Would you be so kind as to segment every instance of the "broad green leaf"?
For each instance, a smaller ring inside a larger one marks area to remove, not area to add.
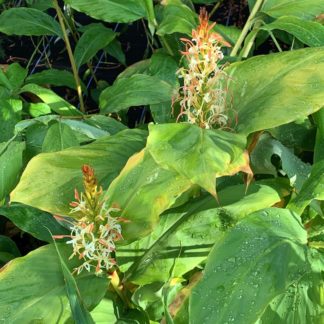
[[[254,323],[261,315],[272,299],[286,290],[288,286],[303,276],[307,271],[309,267],[306,261],[307,233],[296,215],[288,210],[272,208],[251,214],[221,236],[219,236],[208,258],[202,279],[193,290],[190,300],[190,317],[191,323],[210,323],[214,324],[237,321],[244,323]]]
[[[170,101],[172,96],[172,91],[173,89],[171,85],[157,77],[141,74],[135,74],[128,78],[118,78],[113,85],[107,88],[101,93],[99,105],[102,113],[115,112],[134,106],[140,106],[144,105],[157,104]]]
[[[261,10],[261,11],[271,16],[276,18],[287,15],[291,16],[295,16],[304,19],[312,20],[318,15],[324,12],[324,2],[321,0],[293,0],[295,1],[287,0],[266,0]]]
[[[68,87],[72,89],[76,89],[75,79],[74,78],[72,73],[68,71],[64,70],[52,69],[48,69],[50,70],[45,70],[38,73],[33,74],[27,77],[26,82],[27,83],[32,83],[40,85],[45,85],[49,84],[53,86],[64,86]],[[82,81],[81,86],[84,91],[86,91],[86,88]]]
[[[282,16],[273,22],[269,24],[262,26],[260,29],[268,31],[276,30],[280,30],[285,31],[291,34],[308,46],[313,47],[324,46],[324,26],[319,23],[310,21],[306,21],[296,17],[290,16]]]
[[[313,199],[324,200],[324,160],[316,163],[312,167],[311,173],[309,177],[304,183],[300,191],[294,199],[289,203],[288,207],[294,211],[301,214],[307,206]]]
[[[111,117],[100,115],[95,115],[85,120],[85,124],[86,123],[95,127],[103,131],[105,131],[113,135],[123,130],[127,129],[127,127],[123,124],[115,119]]]
[[[149,71],[151,62],[151,59],[146,59],[135,63],[129,66],[122,72],[118,75],[117,79],[124,79],[132,77],[134,75],[138,74],[142,74],[149,75]]]
[[[28,106],[28,110],[29,114],[33,117],[37,117],[50,114],[51,113],[51,109],[50,106],[44,103],[29,103]]]
[[[112,136],[105,137],[85,146],[67,149],[59,152],[47,153],[39,154],[30,161],[23,174],[20,182],[13,192],[11,197],[12,201],[20,202],[54,214],[68,215],[70,211],[69,203],[74,200],[74,188],[82,189],[82,177],[81,168],[83,164],[90,164],[94,169],[99,183],[106,189],[114,178],[118,175],[130,156],[142,149],[145,144],[146,138],[146,132],[139,130],[126,130]]]
[[[94,320],[96,324],[100,324],[115,323],[117,319],[116,318],[114,311],[114,307],[113,300],[107,296],[105,296],[105,298],[101,300],[99,304],[91,311],[91,315]]]
[[[176,72],[179,68],[177,63],[173,57],[162,52],[156,52],[151,56],[149,70],[150,75],[156,76],[168,83],[174,87],[178,87],[178,82]],[[152,114],[153,118],[156,123],[165,123],[170,122],[172,109],[172,104],[171,99],[170,101],[158,104],[150,105],[150,110]]]
[[[110,135],[110,133],[104,130],[100,127],[96,127],[89,124],[84,120],[80,120],[66,119],[61,121],[61,123],[65,125],[71,129],[72,130],[74,135],[77,139],[77,140],[81,142],[85,142],[91,140],[98,139],[105,136]],[[74,145],[69,145],[72,146]]]
[[[287,124],[282,125],[278,127],[268,130],[271,135],[278,140],[285,146],[289,148],[294,150],[295,152],[310,151],[314,150],[316,128],[307,117],[303,120],[301,120]]]
[[[218,130],[205,130],[193,125],[187,123],[177,124],[151,125],[148,127],[150,132],[147,144],[148,149],[158,164],[170,170],[175,170],[180,174],[190,180],[193,184],[197,184],[216,197],[216,178],[227,175],[232,175],[241,171],[251,173],[249,166],[249,158],[245,149],[247,139],[243,136]]]
[[[36,9],[28,8],[20,7],[22,8],[11,8],[3,11],[0,17],[0,32],[9,35],[20,35],[33,36],[52,35],[56,35],[63,38],[61,29],[59,24],[52,17],[45,13],[41,11]]]
[[[74,133],[71,128],[67,125],[59,121],[53,123],[49,128],[43,142],[42,147],[42,152],[53,152],[60,151],[73,146],[79,146],[79,143]]]
[[[14,64],[10,64],[6,72],[6,75],[11,85],[11,87],[12,95],[16,95],[20,88],[23,84],[27,75],[28,71],[17,63],[12,63]]]
[[[65,0],[65,3],[69,4],[72,8],[84,13],[96,19],[105,21],[106,22],[113,22],[126,23],[134,21],[142,18],[146,16],[146,12],[143,0],[93,0],[90,2],[87,0]]]
[[[313,117],[317,127],[316,135],[316,139],[314,147],[314,163],[324,160],[324,145],[323,147],[324,139],[324,108],[321,108],[318,112],[313,115]]]
[[[29,206],[15,203],[11,203],[9,207],[0,207],[0,214],[7,218],[23,231],[28,233],[40,240],[45,241],[50,243],[54,241],[51,234],[56,235],[65,235],[69,234],[69,231],[58,223],[54,217],[50,214]]]
[[[53,5],[51,1],[47,0],[26,0],[26,2],[28,5],[28,6],[39,10],[44,11],[48,9],[53,7]]]
[[[142,237],[150,233],[159,220],[159,215],[164,211],[172,206],[172,205],[180,195],[191,187],[191,183],[185,178],[171,170],[165,170],[158,165],[147,151],[143,150],[130,158],[118,177],[111,183],[106,194],[109,203],[118,205],[121,209],[121,217],[131,221],[123,226],[122,235],[126,241],[131,241]]]
[[[1,126],[0,139],[0,143],[3,142],[7,141],[14,136],[14,132],[15,124],[19,122],[21,120],[22,102],[21,100],[15,99],[0,99],[0,122]]]
[[[106,52],[111,56],[117,59],[121,64],[126,65],[126,58],[124,53],[122,49],[121,43],[115,38],[113,41],[108,44],[104,50]]]
[[[233,64],[225,70],[230,75],[229,86],[229,100],[233,100],[232,108],[237,114],[237,118],[238,122],[237,129],[239,133],[248,134],[253,132],[278,126],[304,117],[320,109],[324,103],[323,97],[324,93],[324,48],[308,48],[293,51],[254,57],[243,62]]]
[[[68,300],[65,289],[65,283],[60,264],[54,245],[50,244],[33,251],[27,255],[16,259],[0,270],[0,321],[13,324],[41,322],[51,324],[62,323],[69,318],[71,314]],[[106,278],[101,278],[94,275],[94,273],[83,272],[75,278],[82,297],[88,309],[93,309],[103,297],[107,288],[108,282]],[[69,255],[72,254],[71,246],[64,244],[57,245],[64,260],[68,260]],[[66,261],[70,271],[78,265],[79,261],[74,257],[72,260]]]
[[[191,35],[192,30],[196,28],[197,24],[197,18],[195,12],[193,11],[187,6],[183,4],[179,4],[175,5],[171,4],[164,7],[163,12],[163,18],[158,27],[157,32],[158,35],[162,36],[166,34],[171,34],[176,32]]]
[[[15,186],[19,179],[23,166],[23,153],[25,149],[25,143],[13,141],[14,142],[0,143],[0,167],[1,165],[0,172],[0,200],[6,197]]]
[[[25,92],[29,92],[37,96],[38,97],[51,108],[51,110],[63,116],[74,116],[81,115],[83,114],[72,105],[59,96],[54,92],[52,90],[41,87],[35,84],[26,84],[20,91],[21,93]]]
[[[0,235],[0,268],[5,264],[11,260],[15,258],[20,256],[20,252],[17,247],[14,241],[8,237],[3,235]]]
[[[280,175],[287,175],[291,183],[299,192],[303,184],[307,179],[311,170],[311,166],[300,159],[296,156],[286,147],[277,140],[266,134],[262,134],[251,155],[251,166],[254,174],[270,174],[274,176],[278,176],[277,168],[272,164],[272,158],[275,156],[279,157],[281,161],[281,165],[279,171]]]
[[[125,247],[119,247],[116,254],[118,263],[122,271],[126,271],[126,279],[141,285],[157,281],[164,282],[168,280],[172,266],[173,268],[173,277],[180,277],[204,261],[216,240],[221,235],[223,230],[238,220],[255,211],[273,205],[281,200],[287,193],[284,185],[273,182],[263,183],[252,183],[248,189],[243,185],[231,186],[219,192],[219,199],[221,203],[220,207],[212,196],[199,198],[175,209],[168,211],[161,216],[159,224],[150,235]]]
[[[78,287],[76,281],[71,273],[69,268],[64,260],[63,256],[62,256],[58,247],[54,240],[54,245],[61,265],[62,273],[64,278],[65,286],[66,293],[69,301],[73,320],[77,323],[88,324],[95,324],[92,318],[83,301]]]
[[[175,59],[171,56],[167,54],[162,51],[158,51],[153,54],[150,59],[149,69],[149,73],[151,76],[155,76],[168,83],[173,86],[176,86],[178,83],[178,79],[176,73],[179,67],[178,64]]]
[[[104,48],[115,38],[117,34],[110,29],[105,27],[101,24],[94,24],[86,30],[82,35],[78,42],[74,51],[74,56],[78,69],[82,65],[90,61],[96,54],[99,50]]]
[[[324,284],[320,274],[316,273],[311,273],[306,275],[298,282],[290,286],[285,293],[278,296],[272,301],[262,316],[258,324],[266,324],[270,323],[283,324],[295,324],[298,320],[298,323],[317,324],[323,323],[324,319],[324,307],[322,297],[323,296]]]

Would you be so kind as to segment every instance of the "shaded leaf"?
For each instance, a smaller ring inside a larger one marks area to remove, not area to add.
[[[83,114],[72,105],[59,96],[54,92],[52,90],[41,87],[35,84],[28,84],[21,88],[21,93],[26,92],[32,93],[38,97],[51,108],[51,110],[63,116],[74,116],[81,115]]]
[[[0,173],[0,200],[6,197],[15,186],[19,180],[20,175],[23,167],[23,153],[25,149],[25,143],[13,141],[14,142],[0,143],[0,166],[1,164]]]
[[[74,56],[78,69],[82,65],[90,61],[96,54],[99,50],[104,48],[115,38],[117,34],[110,29],[105,27],[101,24],[93,24],[83,33],[76,45],[74,52]]]
[[[262,7],[261,11],[271,16],[276,18],[287,15],[299,17],[305,19],[312,20],[318,15],[324,12],[324,4],[322,0],[293,0],[295,1],[287,0],[267,0]]]
[[[312,47],[324,46],[324,27],[319,23],[310,21],[306,21],[302,19],[296,17],[290,16],[282,16],[273,22],[269,24],[262,26],[260,29],[269,31],[274,30],[282,30],[287,32],[291,34],[305,44]]]
[[[118,78],[113,85],[105,89],[100,96],[99,104],[101,111],[105,113],[112,112],[116,112],[134,106],[138,106],[162,103],[170,101],[172,96],[172,87],[166,82],[157,77],[141,74],[135,74],[128,78]]]
[[[42,147],[42,152],[53,152],[60,151],[73,146],[79,146],[79,143],[74,133],[71,128],[67,125],[58,121],[49,127],[43,142]]]
[[[87,0],[65,0],[65,3],[69,4],[72,8],[82,12],[94,18],[108,22],[116,22],[125,23],[134,21],[144,17],[146,13],[143,0],[122,0],[124,1],[116,0],[93,0],[90,2]]]
[[[65,235],[69,234],[69,231],[58,223],[52,215],[32,207],[20,204],[15,203],[11,203],[9,207],[0,207],[0,214],[7,218],[23,231],[28,233],[40,240],[45,241],[50,243],[54,241],[51,234],[56,235]]]
[[[22,7],[20,8],[11,8],[3,11],[0,17],[0,32],[9,35],[20,35],[33,36],[52,35],[56,35],[63,38],[60,26],[52,17],[45,13],[39,10],[31,8],[26,8]]]
[[[218,238],[207,260],[203,278],[193,290],[190,302],[190,318],[192,323],[211,323],[215,324],[234,321],[238,320],[245,323],[254,323],[262,314],[264,310],[275,296],[285,291],[290,284],[302,277],[309,267],[306,262],[306,254],[307,234],[297,216],[288,210],[271,208],[256,212],[248,216],[231,229]]]
[[[311,173],[308,179],[304,183],[300,191],[295,198],[291,201],[287,207],[291,209],[296,212],[301,214],[307,206],[313,199],[324,200],[324,160],[318,162],[312,166]]]
[[[54,245],[51,244],[37,249],[25,256],[14,260],[0,270],[0,320],[5,322],[14,324],[40,321],[52,324],[59,322],[63,322],[71,316],[65,289],[65,283],[60,264]],[[103,297],[107,288],[107,279],[95,276],[94,273],[82,273],[75,278],[84,302],[87,308],[91,309],[98,304]],[[57,244],[62,256],[66,261],[72,252],[71,247],[65,244]],[[78,265],[79,261],[75,258],[67,262],[70,271]]]

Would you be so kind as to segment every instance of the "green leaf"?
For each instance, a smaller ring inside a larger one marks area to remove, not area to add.
[[[319,23],[310,21],[306,21],[302,19],[296,17],[290,16],[282,16],[273,22],[269,24],[262,26],[260,29],[268,31],[277,30],[282,30],[287,32],[291,34],[308,46],[313,47],[324,46],[324,27]]]
[[[76,45],[74,52],[74,56],[78,69],[82,65],[90,61],[96,54],[99,50],[104,48],[115,38],[117,34],[110,29],[106,27],[101,24],[93,24],[83,33]]]
[[[237,321],[244,323],[254,323],[262,314],[264,310],[275,296],[285,291],[290,284],[299,279],[308,270],[305,255],[307,240],[307,234],[298,217],[288,210],[271,208],[251,214],[244,219],[234,227],[219,237],[207,260],[203,278],[193,290],[190,300],[190,316],[192,323],[221,323]]]
[[[26,0],[26,2],[28,5],[28,6],[39,10],[44,11],[48,9],[53,7],[53,5],[51,1],[47,0]]]
[[[300,281],[290,286],[285,293],[278,296],[273,300],[265,311],[261,318],[260,323],[292,324],[296,324],[296,319],[299,323],[318,324],[324,323],[324,310],[322,298],[324,287],[323,279],[319,273],[309,273],[303,277]]]
[[[6,197],[15,186],[19,179],[23,165],[23,152],[25,149],[25,143],[13,141],[14,142],[0,143],[0,166],[1,164],[0,173],[0,200]]]
[[[157,77],[141,74],[135,74],[128,78],[118,78],[113,85],[107,88],[101,93],[99,105],[102,113],[115,112],[134,106],[138,106],[163,103],[171,100],[173,88],[166,82]]]
[[[0,270],[0,321],[13,324],[41,322],[50,324],[59,323],[64,323],[71,315],[65,289],[65,283],[60,264],[54,245],[51,244],[37,249],[25,256],[14,260]],[[88,309],[91,309],[98,304],[103,297],[107,288],[108,283],[106,278],[100,278],[91,273],[87,273],[83,272],[75,278],[82,297]],[[72,254],[71,247],[65,244],[57,244],[63,259],[68,260],[69,255]],[[70,271],[80,264],[76,257],[66,263]]]
[[[69,203],[74,200],[74,188],[82,189],[82,177],[81,168],[83,164],[90,164],[94,169],[99,183],[106,189],[114,178],[118,175],[121,170],[130,156],[142,149],[145,144],[146,138],[146,132],[139,130],[125,130],[115,135],[102,138],[90,144],[57,152],[40,154],[30,161],[26,168],[18,185],[13,192],[11,197],[12,201],[20,202],[54,214],[68,215],[70,211]]]
[[[1,267],[8,262],[16,257],[18,257],[20,256],[20,252],[17,247],[14,241],[8,237],[6,236],[0,235],[0,267]]]
[[[150,233],[159,220],[159,215],[171,206],[182,193],[190,189],[191,185],[189,181],[175,172],[163,169],[157,164],[148,152],[143,150],[130,158],[118,177],[111,183],[106,194],[109,203],[118,205],[121,209],[121,217],[131,221],[123,226],[122,235],[126,241],[131,241],[142,237]]]
[[[312,167],[311,173],[308,179],[304,183],[299,193],[289,204],[287,207],[296,212],[301,214],[307,206],[313,199],[324,200],[324,161],[316,162]]]
[[[52,90],[41,87],[35,84],[26,84],[20,91],[21,93],[25,92],[29,92],[37,96],[38,97],[51,108],[51,110],[63,116],[76,116],[81,115],[83,114],[72,105],[59,96],[54,92]]]
[[[175,170],[180,174],[190,180],[193,184],[197,184],[216,197],[216,187],[215,189],[216,178],[227,175],[232,175],[241,171],[250,173],[248,154],[245,152],[246,138],[242,136],[218,130],[205,130],[191,124],[184,123],[180,124],[149,125],[150,132],[147,144],[148,149],[158,164],[170,170]]]
[[[10,64],[6,72],[6,75],[11,85],[11,90],[13,95],[16,95],[16,93],[20,88],[23,84],[27,76],[28,70],[22,67],[17,63],[12,63],[14,64]]]
[[[69,231],[59,224],[51,214],[44,212],[26,205],[19,204],[15,203],[11,203],[9,207],[0,207],[0,214],[7,218],[23,231],[28,233],[40,240],[45,241],[50,243],[54,241],[51,234],[55,235],[68,235]],[[50,234],[48,230],[52,233]]]
[[[92,126],[92,125],[87,123],[87,122],[83,120],[81,120],[66,119],[61,121],[61,123],[67,126],[72,130],[74,135],[77,139],[77,141],[84,142],[91,140],[98,139],[105,136],[110,135],[110,133],[104,130],[100,127]],[[74,145],[69,145],[72,146]]]
[[[177,63],[172,56],[166,54],[162,52],[156,52],[151,56],[149,70],[150,75],[158,77],[168,83],[173,87],[178,87],[178,82],[176,72],[179,68]],[[158,104],[150,105],[150,109],[154,120],[157,123],[166,123],[171,121],[172,104],[171,99],[170,101]]]
[[[183,4],[171,4],[164,7],[163,12],[163,18],[158,27],[157,34],[161,36],[168,34],[177,33],[175,32],[191,35],[192,30],[197,27],[196,13],[187,6]]]
[[[134,21],[142,18],[146,16],[146,12],[143,0],[122,0],[124,1],[116,0],[93,0],[90,2],[87,0],[65,0],[65,3],[69,4],[72,8],[84,13],[96,19],[101,20],[107,22],[115,22],[126,23]]]
[[[126,58],[124,53],[122,49],[121,43],[117,39],[113,39],[104,50],[106,52],[111,56],[117,59],[121,64],[126,65]]]
[[[14,132],[15,124],[19,122],[21,120],[22,102],[21,100],[15,99],[0,99],[0,122],[1,126],[0,139],[0,143],[3,142],[7,141],[14,136]]]
[[[43,86],[49,84],[53,86],[64,86],[68,87],[72,89],[76,89],[76,86],[74,77],[72,73],[68,71],[64,70],[52,69],[48,69],[50,70],[44,70],[38,73],[33,74],[27,77],[26,82],[27,83],[32,83],[37,84]],[[81,86],[84,91],[86,91],[86,86],[82,83],[81,82]]]
[[[214,243],[226,228],[241,218],[257,210],[271,206],[280,201],[283,196],[288,194],[283,184],[272,182],[260,182],[251,184],[248,189],[243,185],[231,186],[219,192],[220,206],[212,196],[202,197],[189,202],[182,206],[162,214],[158,225],[150,235],[125,247],[119,247],[116,254],[118,263],[122,271],[126,271],[126,278],[137,284],[142,285],[157,281],[164,282],[168,280],[172,266],[173,268],[173,277],[179,277],[197,266],[205,260]]]
[[[268,14],[268,15],[276,18],[287,15],[291,16],[295,16],[303,19],[312,20],[318,15],[324,12],[324,4],[322,0],[293,0],[295,1],[287,0],[267,0],[264,4],[261,10],[264,13]]]
[[[28,108],[28,110],[29,114],[33,117],[37,117],[50,114],[51,113],[51,109],[50,106],[44,103],[29,103]]]
[[[111,117],[100,115],[95,115],[90,118],[85,120],[85,124],[86,123],[109,133],[113,135],[123,130],[127,129],[127,127],[123,124],[115,119]]]
[[[59,121],[53,123],[49,128],[43,142],[42,149],[43,152],[53,152],[60,151],[73,146],[79,146],[79,143],[74,133],[71,128],[67,125]]]
[[[240,133],[247,134],[257,131],[274,127],[302,118],[318,110],[323,106],[324,84],[324,48],[308,48],[304,49],[262,56],[258,56],[239,63],[232,64],[226,71],[230,75],[228,100],[233,100],[232,108],[237,114],[238,123],[237,128]]]
[[[114,304],[112,298],[109,298],[109,296],[106,296],[110,293],[107,293],[104,299],[102,299],[98,305],[92,310],[91,315],[94,320],[96,324],[100,324],[115,323],[117,319],[116,318],[114,311]]]
[[[14,8],[8,9],[2,12],[0,16],[0,32],[9,35],[20,35],[33,36],[52,35],[56,35],[63,38],[60,26],[52,17],[45,13],[41,11],[36,9],[28,8],[20,7],[22,8]]]
[[[314,150],[314,163],[324,160],[324,149],[323,145],[324,139],[324,108],[321,108],[318,112],[313,115],[313,117],[317,127],[316,136],[316,138]]]
[[[90,324],[95,324],[92,318],[83,301],[79,290],[76,281],[70,271],[70,270],[65,262],[55,241],[54,240],[54,245],[60,262],[64,279],[65,285],[66,293],[68,297],[72,314],[73,319],[75,323]]]
[[[281,164],[279,172],[283,175],[287,175],[290,180],[292,185],[299,191],[304,183],[307,179],[311,170],[311,166],[305,163],[296,156],[289,149],[267,134],[262,134],[251,155],[251,166],[254,174],[270,174],[274,176],[278,175],[277,169],[272,163],[273,156],[278,156],[281,160]]]

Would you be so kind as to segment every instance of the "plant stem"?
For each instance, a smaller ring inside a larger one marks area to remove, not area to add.
[[[263,0],[257,0],[252,10],[244,27],[233,49],[230,54],[231,57],[236,56],[240,47],[242,46],[243,42],[249,31],[254,22],[253,21],[256,15],[261,7],[263,3]]]
[[[166,49],[168,53],[172,56],[174,56],[174,54],[170,46],[164,36],[160,36],[160,39],[162,43]]]
[[[70,61],[75,81],[77,90],[77,92],[80,104],[80,108],[81,112],[85,113],[85,108],[82,94],[82,90],[79,76],[72,50],[71,46],[66,30],[63,14],[58,4],[57,0],[53,0],[53,3],[57,13],[60,25],[62,30],[65,43]]]
[[[209,15],[210,18],[217,10],[223,2],[225,0],[219,0],[215,5],[211,11]]]

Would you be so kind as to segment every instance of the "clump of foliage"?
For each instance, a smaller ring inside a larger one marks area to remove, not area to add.
[[[242,28],[213,21],[222,19],[218,14],[230,1],[196,0],[92,0],[2,1],[0,30],[6,42],[35,44],[35,50],[26,61],[2,65],[0,71],[0,249],[0,323],[220,323],[323,323],[324,216],[324,2],[320,0],[248,0],[248,16]],[[147,46],[140,60],[132,64],[122,37],[129,37],[133,27],[142,28]],[[53,65],[55,54],[69,62],[68,71]],[[115,79],[105,70],[108,63],[121,70]],[[24,251],[20,239],[30,237],[28,251]]]

